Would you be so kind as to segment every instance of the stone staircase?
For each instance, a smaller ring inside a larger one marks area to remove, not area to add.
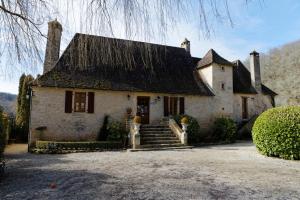
[[[141,141],[140,149],[153,149],[168,148],[185,147],[171,130],[168,125],[169,124],[165,121],[159,123],[151,125],[142,125],[140,129]]]

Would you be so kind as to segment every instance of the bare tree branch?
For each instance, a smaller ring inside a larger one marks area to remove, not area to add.
[[[230,14],[230,8],[228,0],[154,0],[150,1],[146,0],[78,0],[75,1],[68,0],[61,1],[62,5],[67,7],[67,10],[72,10],[77,6],[81,7],[76,15],[83,16],[80,21],[81,27],[84,27],[84,31],[98,34],[114,36],[116,32],[123,32],[126,38],[131,39],[136,38],[142,40],[148,41],[155,37],[159,37],[163,40],[182,22],[188,23],[193,20],[198,21],[199,27],[194,27],[206,37],[210,37],[214,29],[214,21],[221,23],[227,21],[233,27],[233,21]],[[1,0],[0,11],[0,53],[1,57],[5,56],[8,61],[17,61],[25,65],[36,65],[37,60],[42,61],[43,53],[45,46],[45,36],[42,30],[43,25],[51,18],[51,15],[54,11],[53,4],[60,2],[56,0]],[[68,12],[62,17],[68,17]],[[197,20],[194,15],[199,15]],[[132,56],[128,55],[128,59]],[[250,0],[245,0],[246,3]]]

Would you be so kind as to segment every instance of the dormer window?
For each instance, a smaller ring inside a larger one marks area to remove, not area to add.
[[[221,84],[221,89],[224,90],[225,90],[225,83],[223,81]]]

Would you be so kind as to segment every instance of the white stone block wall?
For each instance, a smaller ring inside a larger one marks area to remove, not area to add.
[[[55,88],[33,87],[33,93],[31,111],[31,122],[30,127],[32,144],[37,139],[62,141],[95,140],[103,122],[104,116],[108,115],[112,118],[119,121],[125,121],[126,108],[132,108],[134,116],[137,106],[137,96],[150,96],[150,123],[156,122],[163,118],[164,107],[163,98],[166,94],[136,92],[93,90]],[[218,92],[218,96],[210,97],[190,95],[166,95],[170,96],[185,97],[185,113],[196,118],[199,124],[202,129],[208,129],[213,123],[216,117],[231,115],[237,121],[241,120],[241,100],[240,95],[234,95],[234,100],[230,100],[231,96]],[[95,92],[95,100],[94,113],[65,113],[65,90],[70,90],[80,92]],[[256,112],[260,112],[265,109],[272,106],[267,96],[261,95],[259,97],[255,97],[253,101],[249,99],[249,116]],[[35,129],[43,126],[48,127],[41,135]],[[223,106],[226,109],[222,110]]]
[[[247,103],[248,101],[248,115],[250,119],[252,116],[261,114],[264,111],[268,109],[273,107],[271,103],[271,100],[269,96],[265,95],[260,93],[261,94],[255,94],[251,95],[247,94],[235,94],[234,97],[234,120],[238,122],[242,120],[242,97],[246,97],[248,98]]]

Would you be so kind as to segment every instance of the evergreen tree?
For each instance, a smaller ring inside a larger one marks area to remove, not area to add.
[[[3,109],[0,104],[0,162],[1,162],[5,145],[5,137],[6,139],[5,134],[4,122],[3,115]]]
[[[17,105],[16,109],[17,107],[16,114],[16,118],[17,120],[20,116],[19,115],[21,104],[22,89],[24,80],[26,76],[24,73],[23,73],[20,78],[19,81],[18,93],[17,100]]]
[[[30,75],[28,75],[24,78],[21,91],[19,94],[20,98],[20,104],[17,115],[16,121],[16,125],[18,128],[18,132],[21,140],[26,141],[29,130],[29,126],[30,106],[30,99],[26,97],[29,93],[29,84],[34,78]]]
[[[16,113],[16,119],[15,123],[16,123],[15,135],[17,138],[21,138],[23,134],[23,130],[21,126],[22,117],[20,111],[21,113],[21,105],[22,93],[22,89],[24,81],[24,80],[26,77],[27,76],[23,73],[20,78],[19,80],[19,84],[17,100]]]

